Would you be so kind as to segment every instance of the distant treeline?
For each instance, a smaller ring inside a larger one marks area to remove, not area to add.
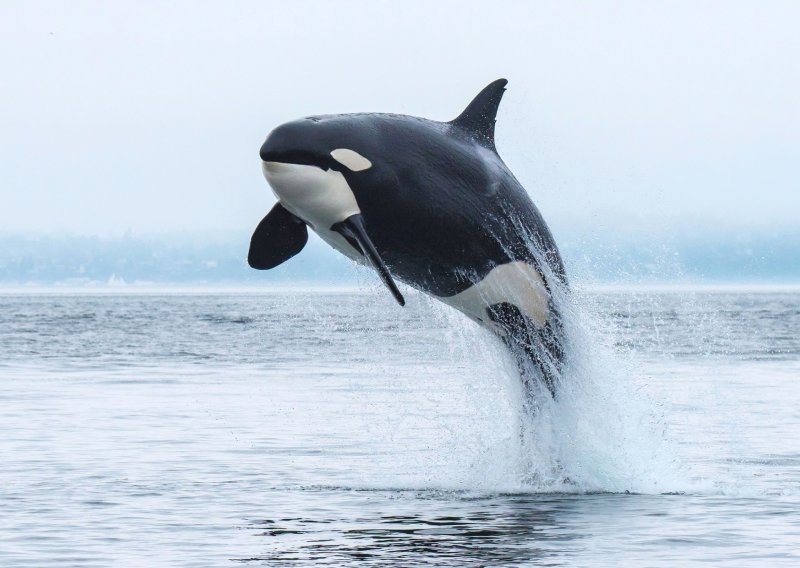
[[[277,269],[267,272],[254,271],[245,264],[250,235],[213,234],[189,235],[170,236],[127,236],[117,237],[76,236],[0,236],[0,285],[101,284],[109,283],[196,284],[220,285],[285,283],[352,284],[358,280],[351,262],[316,239],[311,240],[306,250]],[[560,237],[561,252],[573,278],[600,283],[678,283],[701,282],[800,283],[800,230],[779,232],[747,233],[738,232],[662,237],[639,235],[619,237],[564,235]]]
[[[729,230],[705,233],[688,231],[666,236],[657,236],[645,234],[631,234],[604,239],[566,238],[561,243],[563,256],[574,271],[588,279],[603,283],[610,282],[633,283],[800,283],[800,228],[789,230],[754,232]]]
[[[349,260],[324,250],[322,243],[310,242],[307,250],[282,266],[267,272],[256,271],[248,267],[246,261],[249,239],[240,240],[230,236],[180,235],[152,237],[127,236],[121,237],[74,236],[58,237],[46,236],[34,237],[12,236],[0,237],[0,283],[16,285],[35,284],[99,284],[112,283],[203,284],[278,283],[298,281],[328,283],[344,277],[353,283],[353,271]]]

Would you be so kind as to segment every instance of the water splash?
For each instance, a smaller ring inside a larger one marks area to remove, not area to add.
[[[497,338],[453,311],[429,300],[428,308],[446,323],[450,356],[454,363],[466,366],[467,411],[476,416],[497,414],[497,426],[473,435],[473,440],[450,439],[451,445],[437,459],[440,475],[431,475],[426,481],[456,489],[507,492],[608,492],[661,493],[706,491],[707,486],[694,481],[670,438],[665,407],[649,396],[646,375],[615,349],[615,331],[611,325],[593,314],[589,303],[580,292],[557,289],[552,292],[559,305],[567,354],[563,365],[558,371],[558,395],[553,399],[540,379],[524,386],[513,358]],[[486,400],[485,380],[490,382],[501,396]],[[442,467],[443,456],[451,468]]]
[[[664,409],[648,397],[645,382],[636,379],[640,371],[626,361],[610,347],[614,332],[598,320],[593,319],[577,297],[561,302],[567,356],[560,380],[558,398],[539,397],[540,407],[527,423],[529,430],[526,437],[531,442],[522,450],[528,455],[532,479],[546,486],[584,491],[658,493],[686,490],[684,473],[669,438]]]
[[[552,304],[556,307],[566,354],[563,364],[549,363],[557,384],[557,398],[552,398],[538,369],[527,369],[535,377],[525,385],[513,356],[497,337],[456,311],[423,294],[405,292],[425,307],[421,316],[440,320],[453,373],[460,375],[461,393],[457,405],[464,413],[460,421],[441,417],[436,424],[440,431],[429,452],[398,456],[391,471],[369,469],[355,485],[368,488],[441,489],[486,492],[619,492],[644,493],[709,492],[714,488],[693,478],[669,434],[667,408],[650,396],[645,372],[616,347],[619,332],[609,320],[600,317],[581,288],[561,286],[547,258],[530,245],[547,282],[551,283]],[[396,448],[405,430],[412,432],[430,428],[431,416],[415,417],[421,407],[435,407],[435,403],[397,401],[392,411],[400,418],[387,418],[374,432]],[[410,380],[408,376],[395,379],[399,391]],[[391,368],[375,368],[376,375],[392,375]],[[422,387],[417,396],[431,398],[431,394]],[[374,293],[382,294],[375,284]]]

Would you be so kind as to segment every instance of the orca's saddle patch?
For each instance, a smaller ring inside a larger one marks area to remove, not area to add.
[[[285,209],[281,204],[277,203],[267,215],[260,222],[253,233],[248,254],[248,263],[253,269],[266,270],[276,267],[297,254],[303,249],[308,239],[308,233],[306,225],[302,220]]]

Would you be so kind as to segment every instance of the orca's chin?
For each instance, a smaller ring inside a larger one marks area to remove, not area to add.
[[[334,224],[361,212],[357,202],[347,182],[340,172],[311,165],[271,161],[262,162],[263,173],[273,192],[287,210],[307,223],[315,230],[327,230]]]

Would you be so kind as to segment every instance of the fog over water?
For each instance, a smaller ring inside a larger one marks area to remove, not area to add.
[[[256,271],[247,266],[245,258],[249,246],[250,228],[240,231],[144,235],[128,234],[116,237],[24,235],[0,236],[0,287],[60,286],[153,285],[271,286],[291,284],[349,286],[374,284],[379,281],[374,272],[360,267],[332,249],[313,234],[303,252],[272,271]],[[717,284],[783,285],[800,282],[800,229],[765,233],[709,233],[702,235],[667,236],[602,234],[592,237],[568,231],[557,235],[562,256],[573,280],[583,285],[602,284],[648,285],[669,283],[682,285]]]

